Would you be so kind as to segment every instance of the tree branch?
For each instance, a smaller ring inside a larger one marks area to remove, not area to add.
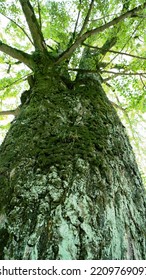
[[[33,44],[33,41],[32,40],[23,27],[21,26],[12,19],[6,15],[1,12],[0,13],[1,14],[6,18],[12,22],[23,31],[23,32],[27,37],[32,44]]]
[[[38,10],[39,17],[39,21],[40,29],[42,29],[42,24],[41,11],[40,2],[41,1],[37,0]]]
[[[107,18],[112,16],[116,16],[118,14],[114,13],[109,15],[108,15],[98,18],[97,18],[93,20],[88,20],[92,23],[96,22],[100,20],[105,20],[105,16]]]
[[[1,111],[0,112],[0,116],[5,116],[12,115],[17,116],[20,109],[18,108],[20,107],[16,108],[15,110]]]
[[[68,68],[69,71],[79,72],[88,73],[95,73],[99,74],[99,71],[95,70],[86,69],[74,68]]]
[[[68,47],[70,47],[74,41],[76,37],[76,32],[77,28],[80,15],[81,12],[79,8],[78,12],[77,17],[75,24],[74,30],[69,40],[69,42],[67,46]],[[81,6],[81,2],[83,1],[79,0]]]
[[[146,7],[146,1],[145,3],[129,11],[128,11],[120,16],[101,26],[94,29],[90,30],[86,32],[77,39],[65,52],[63,52],[56,62],[56,64],[57,64],[66,59],[73,53],[75,49],[89,37],[91,36],[99,33],[102,32],[108,28],[112,26],[114,26],[118,23],[129,17],[133,16],[134,15],[138,12]]]
[[[137,73],[131,72],[124,72],[126,71],[121,72],[117,72],[105,70],[102,70],[99,72],[104,73],[108,73],[116,75],[138,75],[142,76],[146,74],[146,72],[135,72]]]
[[[23,76],[23,77],[20,78],[16,80],[10,84],[9,84],[4,87],[0,88],[0,92],[2,90],[6,90],[5,89],[10,87],[13,86],[13,85],[23,81],[27,80],[28,76],[30,76],[34,73],[32,72],[28,74]]]
[[[124,113],[126,109],[114,102],[110,100],[109,100],[114,107],[123,111]]]
[[[15,59],[17,59],[22,62],[26,65],[31,69],[33,68],[33,59],[32,61],[31,55],[28,54],[22,51],[15,48],[9,46],[9,45],[2,43],[2,41],[0,41],[0,51],[5,52],[3,53],[7,54]]]
[[[133,76],[138,76],[142,77],[140,76],[146,77],[144,76],[146,73],[144,72],[134,73],[118,72],[110,71],[102,70],[104,71],[92,70],[88,69],[72,68],[68,68],[69,71],[72,71],[86,73],[90,73],[97,74],[99,76],[100,74],[101,82],[102,82],[106,84],[108,83],[106,82],[118,76],[124,75]],[[110,73],[114,75],[108,77],[104,79],[101,75],[103,73]]]
[[[137,56],[137,55],[128,54],[124,52],[119,52],[121,51],[117,52],[119,51],[109,50],[107,51],[109,52],[122,55],[128,56],[139,59],[146,60],[146,57]]]
[[[46,45],[44,39],[39,25],[33,9],[33,8],[30,3],[29,0],[19,0],[22,7],[23,12],[25,16],[29,29],[31,33],[35,48],[40,50],[43,51],[46,49]]]
[[[75,39],[76,30],[77,30],[78,23],[80,16],[81,11],[79,9],[78,13],[75,25],[73,33],[73,39]],[[81,4],[81,0],[80,0],[80,4]]]
[[[117,72],[105,70],[102,70],[101,73],[108,73],[118,75],[135,75],[133,76],[142,75],[140,76],[145,75],[146,75],[146,72],[141,72],[137,73],[136,71],[136,73],[130,72],[124,72],[126,71],[122,72]]]
[[[140,75],[140,79],[143,86],[143,90],[144,89],[146,88],[146,85],[143,80],[141,76]]]
[[[100,72],[103,73],[110,73],[114,75],[108,77],[104,79],[103,80],[104,83],[118,76],[124,75],[131,76],[143,76],[143,78],[146,73],[144,72],[133,73],[131,72],[127,73],[125,72],[121,72],[107,71],[104,70]]]
[[[142,57],[140,56],[134,55],[119,51],[111,50],[106,51],[112,53],[113,53],[121,55],[129,56],[134,58],[146,60],[146,57]],[[99,50],[99,51],[102,50],[102,47],[92,46],[88,44],[84,43],[83,44],[83,45],[88,47],[91,48]]]
[[[91,12],[94,4],[94,0],[91,0],[91,2],[86,16],[82,27],[78,35],[79,38],[82,34],[84,30],[88,23]]]
[[[132,38],[135,33],[142,22],[142,20],[139,22],[138,23],[135,28],[131,35],[130,34],[130,38],[127,40],[126,41],[124,45],[123,45],[121,50],[122,52],[125,47],[129,42]],[[108,64],[109,65],[110,64],[117,58],[118,54],[116,55],[112,58]]]
[[[102,70],[104,71],[92,70],[88,69],[72,68],[68,68],[69,71],[81,72],[92,73],[102,74],[103,73],[109,73],[114,75],[112,76],[107,78],[103,79],[104,82],[108,81],[109,79],[113,78],[113,76],[117,76],[126,75],[132,76],[130,75],[139,76],[144,76],[146,73],[144,72],[135,73],[131,72],[118,72],[110,71]]]

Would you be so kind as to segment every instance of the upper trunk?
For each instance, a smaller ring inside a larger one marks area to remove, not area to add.
[[[30,96],[21,108],[18,116],[12,125],[1,147],[0,155],[1,159],[0,164],[0,200],[1,210],[0,249],[1,259],[145,259],[144,228],[145,230],[144,190],[132,150],[124,128],[119,119],[114,109],[108,100],[99,82],[90,77],[77,80],[69,90],[66,84],[54,73],[36,77],[35,84]]]

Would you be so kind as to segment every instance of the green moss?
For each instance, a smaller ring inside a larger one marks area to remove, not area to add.
[[[136,258],[136,248],[142,248],[139,240],[138,245],[129,245],[137,242],[143,235],[142,219],[140,213],[144,213],[143,202],[143,197],[137,196],[142,189],[137,169],[131,149],[123,128],[114,110],[111,106],[100,85],[91,79],[79,80],[71,90],[63,89],[52,73],[50,77],[40,77],[32,92],[29,104],[23,105],[17,119],[13,122],[4,142],[1,147],[0,176],[0,200],[2,208],[8,213],[8,219],[9,227],[3,226],[2,235],[8,240],[5,244],[5,251],[2,247],[4,257],[10,259],[16,258],[25,259],[93,259],[132,258]],[[129,251],[129,246],[133,246],[135,255]],[[144,253],[141,252],[137,258]],[[133,176],[129,174],[138,174]]]

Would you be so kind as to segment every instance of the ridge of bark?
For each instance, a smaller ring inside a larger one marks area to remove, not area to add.
[[[99,82],[87,76],[74,82],[73,88],[69,89],[62,84],[60,78],[55,74],[50,77],[46,76],[35,84],[28,103],[22,104],[19,115],[12,124],[8,133],[0,148],[0,174],[1,178],[0,183],[0,259],[7,259],[77,259],[93,260],[104,259],[145,259],[144,235],[145,227],[144,189],[132,149],[122,124],[115,110],[109,101]]]

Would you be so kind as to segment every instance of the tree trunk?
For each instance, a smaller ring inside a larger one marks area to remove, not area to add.
[[[0,259],[73,259],[77,260],[82,259],[145,259],[145,248],[144,237],[145,225],[144,190],[133,152],[124,128],[119,119],[116,112],[107,98],[99,82],[89,77],[79,79],[69,87],[55,74],[36,77],[34,86],[29,97],[21,107],[19,114],[13,122],[9,131],[0,149]]]

